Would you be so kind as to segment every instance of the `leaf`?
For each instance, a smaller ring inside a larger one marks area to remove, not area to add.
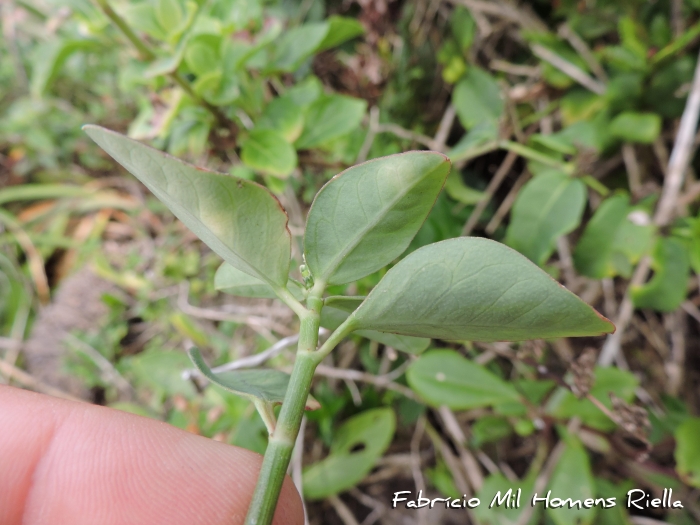
[[[405,251],[430,211],[450,169],[450,163],[444,155],[432,152],[409,152],[368,161],[350,168],[335,177],[322,188],[316,196],[308,215],[304,240],[305,260],[315,279],[331,284],[343,284],[357,280],[385,266]]]
[[[347,420],[338,430],[333,438],[329,456],[305,469],[303,473],[303,494],[307,500],[317,500],[338,494],[355,486],[371,471],[374,465],[390,444],[394,434],[396,423],[393,410],[389,408],[378,408],[365,411]]]
[[[241,297],[266,298],[276,298],[277,296],[271,286],[259,279],[239,270],[224,261],[218,269],[214,278],[214,285],[215,289],[229,294]],[[290,279],[287,284],[287,288],[298,301],[304,299],[304,292],[299,284],[295,281]]]
[[[322,95],[309,106],[306,116],[306,122],[302,133],[295,143],[296,149],[308,149],[322,145],[334,139],[347,134],[359,126],[365,113],[367,105],[366,101],[342,95]]]
[[[541,174],[525,184],[517,197],[512,211],[511,218],[506,234],[505,243],[527,256],[531,260],[540,266],[544,264],[555,250],[557,238],[574,230],[580,223],[586,200],[586,189],[584,183],[576,179],[571,179],[560,173]]]
[[[431,406],[445,405],[452,409],[468,409],[488,406],[510,401],[520,401],[520,396],[512,385],[504,381],[480,365],[468,360],[454,350],[430,350],[414,361],[407,371],[407,379],[410,387]]]
[[[635,142],[649,144],[653,143],[659,135],[661,128],[661,119],[659,115],[652,113],[624,112],[612,120],[609,129],[611,135],[627,142]]]
[[[97,41],[88,39],[71,39],[58,42],[48,42],[41,48],[33,65],[30,87],[30,92],[33,97],[42,97],[50,87],[53,81],[65,63],[74,53],[82,51],[94,51],[102,49]]]
[[[151,350],[126,358],[122,364],[127,372],[134,375],[139,384],[147,387],[156,392],[159,396],[180,394],[189,399],[193,398],[197,395],[194,387],[190,381],[182,379],[181,372],[189,366],[189,361],[183,353],[171,351]]]
[[[351,316],[353,326],[357,329],[368,329],[414,336],[455,340],[490,341],[598,335],[614,331],[613,324],[518,253],[499,243],[484,238],[455,238],[423,247],[410,254],[390,270]]]
[[[329,296],[324,299],[324,305],[345,311],[345,312],[352,313],[364,300],[367,296]]]
[[[477,125],[487,122],[497,129],[499,120],[504,112],[504,104],[501,94],[499,85],[491,75],[485,71],[475,67],[470,67],[464,77],[456,84],[453,92],[452,99],[458,117],[465,129],[469,130]]]
[[[584,425],[603,431],[610,431],[616,427],[615,423],[588,399],[579,399],[567,389],[560,388],[552,395],[547,403],[546,412],[554,417],[564,419],[575,417],[580,417]],[[589,393],[607,407],[612,408],[609,393],[613,394],[627,402],[632,401],[639,383],[636,377],[629,372],[611,367],[595,367],[595,381]]]
[[[700,488],[700,441],[698,437],[700,434],[700,418],[693,417],[685,420],[677,429],[675,433],[676,445],[675,453],[676,469],[684,482],[696,488]]]
[[[271,69],[279,71],[290,72],[294,71],[300,66],[302,62],[308,58],[317,50],[328,34],[329,25],[326,21],[319,23],[309,23],[290,29],[283,33],[276,43],[273,57],[271,63]]]
[[[290,377],[287,373],[272,369],[258,369],[236,370],[219,373],[215,373],[206,365],[198,348],[191,348],[187,353],[196,367],[208,380],[230,392],[249,399],[253,401],[258,400],[272,404],[283,404]],[[306,404],[306,410],[313,410],[320,407],[319,403],[310,395]]]
[[[652,255],[651,267],[655,273],[651,280],[642,286],[632,286],[630,294],[636,308],[649,308],[663,312],[671,312],[678,308],[687,295],[687,287],[690,268],[690,262],[687,249],[680,240],[673,238],[659,238]]]
[[[446,193],[454,200],[463,204],[472,205],[482,201],[485,195],[484,193],[473,189],[466,185],[458,171],[452,171],[448,177],[445,186]]]
[[[635,224],[628,217],[633,211],[627,195],[615,195],[605,200],[599,207],[587,225],[573,253],[573,259],[577,270],[582,274],[589,277],[599,279],[621,275],[628,278],[631,276],[632,268],[647,250],[651,242],[655,229],[653,225],[644,226]]]
[[[273,99],[266,107],[260,119],[256,124],[256,128],[273,129],[280,133],[287,142],[292,143],[299,137],[303,129],[304,119],[302,108],[289,96],[281,96]]]
[[[233,266],[268,283],[274,287],[282,287],[287,283],[291,249],[291,235],[287,227],[287,216],[278,201],[263,187],[250,181],[197,168],[115,132],[97,126],[89,125],[83,128],[92,139],[142,182],[189,228],[216,253]]]
[[[241,159],[246,165],[263,173],[283,178],[288,177],[297,165],[297,155],[295,149],[287,142],[282,134],[272,129],[255,129],[250,132],[248,139],[244,142],[241,153]]]
[[[576,505],[569,509],[568,504],[558,508],[548,508],[546,511],[556,525],[588,525],[592,523],[595,516],[596,508],[584,508],[583,501],[594,497],[594,484],[588,455],[578,439],[573,436],[569,435],[565,437],[566,446],[555,468],[547,489],[552,491],[551,498],[581,500],[581,509]],[[543,497],[547,494],[542,493],[536,496]]]
[[[430,343],[430,339],[399,335],[369,330],[358,330],[355,334],[380,343],[398,350],[414,355],[418,355],[427,349]],[[340,326],[348,317],[348,312],[342,310],[341,305],[337,308],[326,306],[322,309],[321,316],[320,325],[325,328],[330,330],[334,330]]]
[[[216,70],[220,69],[221,59],[220,55],[221,39],[220,35],[202,34],[191,39],[187,45],[184,52],[184,59],[187,66],[194,74],[200,76]]]
[[[335,47],[351,39],[364,34],[364,28],[360,22],[353,18],[332,15],[325,21],[329,24],[329,28],[325,37],[316,50],[318,52]]]

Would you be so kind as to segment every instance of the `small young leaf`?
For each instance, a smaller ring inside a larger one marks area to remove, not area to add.
[[[280,132],[272,129],[253,129],[243,145],[241,153],[241,160],[248,166],[263,173],[282,178],[288,177],[297,165],[297,155],[295,149],[288,143]]]
[[[540,266],[544,264],[554,251],[557,239],[575,229],[580,223],[586,200],[586,190],[583,182],[558,173],[541,174],[525,184],[517,197],[512,211],[510,223],[507,229],[505,243],[523,254]]]
[[[233,393],[254,401],[259,400],[272,404],[279,404],[283,402],[290,378],[289,374],[273,369],[258,369],[236,370],[216,374],[206,365],[198,348],[191,348],[188,353],[191,360],[198,370],[211,382]],[[320,407],[319,403],[310,395],[306,404],[306,410],[314,410]]]
[[[274,287],[281,287],[287,284],[291,249],[291,235],[287,227],[287,215],[275,197],[263,187],[250,181],[197,168],[115,132],[96,126],[88,125],[83,128],[92,139],[149,188],[152,193],[168,206],[173,213],[216,253],[233,266],[244,272],[257,277]]]
[[[450,163],[443,155],[432,152],[410,152],[372,160],[348,169],[335,177],[319,191],[308,214],[304,242],[305,258],[314,278],[330,284],[341,284],[357,280],[383,267],[402,253],[415,235],[430,211],[450,169]]]
[[[296,149],[308,149],[322,145],[333,139],[343,136],[357,128],[361,122],[366,110],[367,105],[366,101],[342,95],[320,95],[309,107],[305,118],[306,122],[302,133],[295,143]]]
[[[261,117],[256,124],[256,128],[267,129],[273,129],[280,133],[287,142],[292,143],[299,137],[303,129],[304,117],[302,107],[295,103],[291,96],[282,96],[273,99],[266,107]]]
[[[305,469],[303,473],[303,496],[310,500],[319,500],[339,493],[352,488],[368,474],[389,445],[393,437],[396,424],[394,412],[389,408],[378,408],[365,411],[349,419],[342,425],[334,436],[328,457]]]
[[[614,331],[614,325],[517,252],[499,243],[484,238],[455,238],[423,247],[410,254],[390,270],[351,316],[354,328],[382,331],[414,336],[458,340],[494,341],[593,335],[599,335]]]
[[[462,179],[458,171],[453,171],[448,177],[445,186],[446,193],[454,200],[463,204],[470,205],[476,204],[484,198],[485,194],[467,186]]]
[[[493,405],[505,402],[520,401],[520,396],[514,387],[487,370],[482,366],[468,360],[454,350],[433,350],[424,354],[411,364],[407,372],[407,379],[410,386],[420,397],[433,406],[445,405],[452,409],[468,409]]]
[[[215,274],[214,283],[215,289],[219,290],[225,293],[241,297],[268,298],[276,298],[277,296],[271,286],[259,279],[239,270],[224,261]],[[300,285],[295,281],[290,279],[287,284],[288,289],[296,299],[301,300],[304,298],[304,293]]]
[[[656,272],[649,282],[641,286],[632,287],[630,295],[637,308],[650,308],[663,312],[671,312],[678,308],[687,295],[687,287],[690,268],[690,262],[686,246],[680,240],[673,238],[659,238],[653,253],[651,267]]]

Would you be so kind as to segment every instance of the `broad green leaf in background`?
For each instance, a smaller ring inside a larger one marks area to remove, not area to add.
[[[33,63],[33,69],[31,78],[30,91],[33,97],[42,97],[51,85],[56,76],[66,62],[74,53],[82,51],[94,51],[99,50],[103,47],[96,40],[86,39],[71,39],[58,42],[54,41],[45,43],[45,49],[38,53],[36,59]]]
[[[423,399],[432,406],[445,405],[452,409],[468,409],[488,406],[504,402],[520,400],[520,396],[514,387],[480,365],[468,360],[454,350],[431,350],[424,354],[411,364],[407,372],[407,380],[412,389]]]
[[[97,126],[89,125],[83,128],[92,139],[142,182],[189,228],[215,252],[230,264],[240,270],[257,277],[276,288],[284,287],[287,283],[291,249],[291,235],[287,227],[288,218],[280,204],[268,190],[253,182],[197,168],[115,132]]]
[[[303,129],[304,119],[302,108],[289,96],[282,96],[273,99],[266,107],[260,118],[256,123],[256,128],[272,129],[280,133],[287,142],[292,143],[299,137]]]
[[[276,294],[270,285],[259,279],[239,270],[224,261],[215,274],[214,283],[215,289],[219,290],[225,293],[241,297],[268,298],[277,298]],[[304,296],[304,292],[300,284],[295,281],[290,279],[287,284],[288,289],[297,300],[302,300]]]
[[[350,168],[335,177],[318,192],[308,214],[304,242],[305,260],[315,279],[331,284],[341,284],[357,280],[383,267],[403,253],[429,213],[444,183],[450,168],[450,163],[444,155],[432,152],[409,152],[369,161]]]
[[[196,397],[196,391],[192,383],[181,376],[182,371],[190,366],[190,361],[184,353],[171,351],[151,350],[133,356],[128,356],[119,363],[120,372],[134,376],[138,384],[147,386],[157,397],[161,398],[166,395],[173,395],[178,394],[190,399]]]
[[[547,490],[552,490],[551,498],[557,497],[563,499],[569,498],[583,501],[594,497],[594,482],[588,455],[578,439],[572,435],[564,436],[566,446],[554,470]],[[588,525],[593,523],[596,512],[596,507],[588,509],[582,506],[581,510],[575,506],[571,509],[566,506],[555,509],[550,507],[546,511],[556,525]],[[545,493],[537,495],[542,498]]]
[[[340,493],[353,487],[368,474],[391,442],[393,437],[396,423],[393,408],[378,408],[365,411],[349,419],[341,426],[333,437],[331,448],[327,457],[305,469],[303,473],[303,492],[305,499],[318,500]]]
[[[261,400],[267,403],[279,404],[283,402],[290,376],[282,371],[271,369],[256,369],[236,370],[219,373],[215,373],[206,365],[198,348],[191,348],[188,353],[192,361],[199,371],[211,382],[237,395],[254,400]],[[310,397],[307,403],[307,409],[317,408],[319,403]]]
[[[454,340],[496,341],[604,334],[614,330],[613,324],[517,252],[499,243],[484,238],[456,238],[432,244],[416,250],[389,270],[385,276],[350,317],[355,328],[375,330],[416,336]]]
[[[675,433],[675,437],[677,446],[675,451],[676,469],[683,481],[695,487],[700,488],[700,418],[689,418],[678,427]]]
[[[366,101],[343,95],[320,95],[309,107],[306,114],[304,130],[295,143],[296,149],[309,149],[321,145],[350,132],[359,126],[365,113],[367,105]]]
[[[325,37],[318,47],[316,51],[322,51],[339,45],[364,33],[364,27],[359,21],[353,18],[333,15],[327,18],[328,30]]]
[[[625,195],[615,195],[605,200],[599,207],[587,225],[573,253],[573,258],[576,268],[581,274],[598,279],[620,275],[630,278],[633,267],[650,246],[655,229],[653,225],[637,225],[628,218],[634,209],[629,203],[629,197]]]
[[[680,240],[673,238],[659,238],[653,251],[651,266],[655,273],[649,282],[641,286],[632,287],[630,294],[636,308],[649,308],[663,312],[671,312],[680,306],[687,294],[687,287],[690,268],[690,262],[686,246]]]
[[[318,23],[310,23],[292,28],[284,32],[275,44],[275,50],[271,62],[271,68],[274,70],[290,72],[296,70],[301,64],[305,60],[313,54],[324,40],[328,34],[329,24],[324,22]]]
[[[468,130],[479,124],[488,122],[498,129],[498,122],[504,111],[504,104],[498,83],[488,72],[475,67],[470,67],[466,74],[455,86],[452,97],[456,112],[462,125]]]
[[[647,144],[653,143],[659,135],[661,128],[661,119],[658,114],[651,113],[623,112],[613,119],[609,127],[609,131],[611,135],[627,142],[635,142]]]
[[[328,306],[350,313],[357,309],[367,296],[329,296],[324,299],[324,305]]]
[[[552,394],[547,403],[547,413],[554,417],[563,419],[575,417],[580,417],[584,425],[603,431],[609,431],[615,428],[615,423],[588,399],[579,399],[567,389],[560,388]],[[613,367],[595,367],[595,382],[589,393],[609,408],[613,407],[608,393],[613,393],[622,400],[630,403],[634,398],[635,392],[639,385],[639,381],[632,373]]]
[[[398,350],[414,355],[418,355],[427,349],[430,343],[430,339],[407,336],[381,332],[370,330],[360,330],[355,332],[355,334],[380,343]],[[321,313],[320,325],[325,328],[330,330],[334,330],[347,319],[349,313],[341,308],[337,308],[329,306],[325,306]]]
[[[288,177],[297,165],[297,155],[295,150],[280,132],[272,129],[253,129],[243,144],[241,154],[241,160],[248,166],[263,173],[283,178]]]
[[[463,204],[470,205],[476,204],[484,198],[485,194],[467,186],[462,179],[461,174],[457,171],[453,171],[449,175],[445,184],[445,191],[454,200]]]
[[[216,70],[220,68],[221,60],[220,54],[221,36],[210,34],[202,34],[194,37],[189,41],[184,53],[184,59],[187,66],[194,74],[200,76]]]
[[[524,185],[518,195],[514,204],[509,225],[506,234],[505,243],[522,253],[541,267],[555,250],[557,239],[575,229],[580,223],[586,200],[586,189],[584,183],[579,180],[570,178],[563,174],[552,173],[539,175]]]

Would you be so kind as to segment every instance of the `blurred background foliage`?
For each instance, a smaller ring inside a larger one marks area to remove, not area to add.
[[[700,221],[695,132],[700,81],[694,80],[700,37],[700,3],[695,0],[570,0],[519,2],[507,0],[111,0],[6,0],[1,7],[3,36],[0,52],[0,381],[66,397],[76,397],[170,422],[189,431],[261,452],[266,448],[266,428],[249,402],[182,377],[191,365],[183,349],[196,343],[213,365],[245,359],[269,349],[267,366],[288,370],[293,359],[295,326],[291,314],[276,301],[222,295],[213,282],[220,262],[131,177],[123,173],[79,129],[83,123],[99,123],[201,166],[264,183],[288,210],[297,264],[306,209],[320,186],[355,162],[412,149],[444,151],[454,162],[446,189],[409,249],[460,235],[488,236],[517,249],[619,325],[613,338],[485,344],[432,342],[417,348],[396,339],[370,340],[355,335],[321,366],[313,392],[322,408],[309,413],[292,472],[306,494],[310,523],[360,523],[601,524],[696,523],[700,521],[699,324]],[[490,495],[511,487],[542,492],[551,487],[573,498],[618,496],[618,508],[535,512],[523,508],[407,513],[387,508],[394,491],[422,489],[433,496]],[[685,508],[626,510],[621,503],[634,486],[659,495],[670,487]],[[330,293],[364,295],[384,274],[379,273]]]

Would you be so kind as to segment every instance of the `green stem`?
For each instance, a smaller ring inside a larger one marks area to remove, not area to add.
[[[547,156],[533,149],[516,142],[508,141],[507,140],[500,143],[502,148],[513,152],[529,160],[541,163],[561,170],[568,175],[572,175],[576,167],[571,163],[558,161]]]
[[[274,433],[270,437],[258,480],[245,521],[245,525],[269,525],[272,521],[281,489],[301,423],[315,370],[320,360],[315,351],[317,345],[322,299],[312,294],[307,301],[308,308],[301,317],[300,335],[295,363]]]
[[[137,50],[143,60],[152,61],[157,58],[156,54],[149,48],[147,44],[140,39],[121,16],[112,9],[107,0],[95,0],[96,3],[104,13],[119,29]],[[220,126],[229,129],[233,129],[233,124],[224,114],[221,110],[202,99],[196,94],[189,83],[178,72],[174,71],[167,75],[186,92],[195,102],[208,110],[215,118]]]

